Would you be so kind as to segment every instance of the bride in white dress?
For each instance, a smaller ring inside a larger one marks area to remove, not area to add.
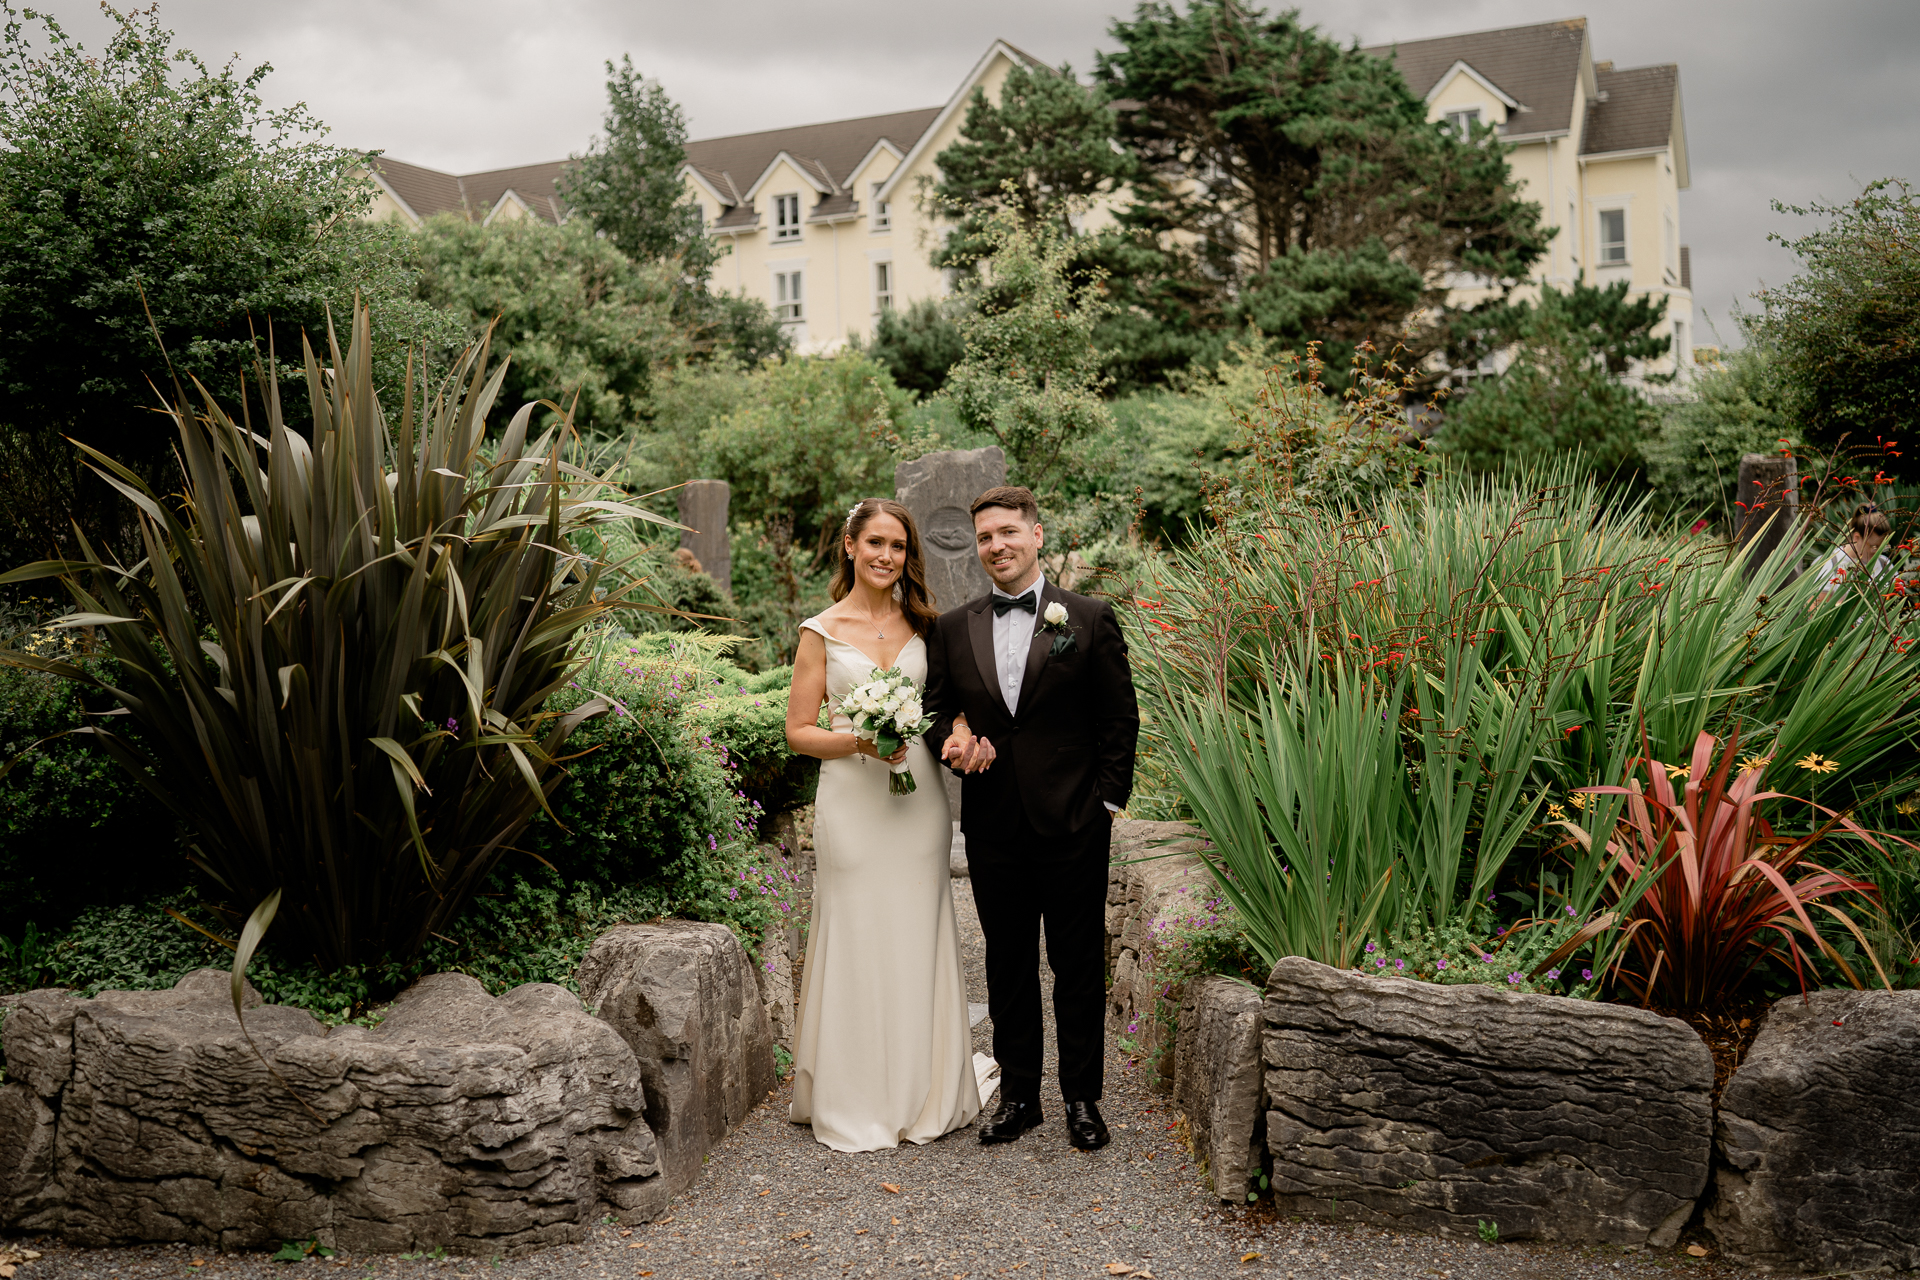
[[[928,1142],[972,1122],[982,1108],[982,1084],[994,1065],[973,1052],[950,880],[951,823],[943,776],[929,750],[916,739],[889,761],[876,758],[874,744],[854,738],[848,718],[835,711],[830,731],[816,724],[822,702],[834,706],[877,668],[901,667],[916,682],[926,680],[926,647],[920,635],[937,617],[925,581],[918,535],[907,509],[891,500],[866,499],[849,512],[832,607],[803,623],[785,726],[792,750],[821,759],[814,831],[816,866],[811,930],[805,956],[790,1119],[813,1127],[816,1140],[837,1151],[858,1152]],[[890,794],[888,765],[908,759],[918,789],[905,797]]]

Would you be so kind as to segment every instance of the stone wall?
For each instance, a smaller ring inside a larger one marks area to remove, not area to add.
[[[1671,1246],[1706,1184],[1711,1152],[1713,1062],[1704,1044],[1686,1023],[1623,1006],[1357,974],[1287,957],[1271,972],[1264,1009],[1268,1147],[1275,1203],[1280,1211],[1474,1236],[1480,1221],[1497,1223],[1501,1239]]]
[[[434,974],[400,994],[377,1027],[324,1027],[302,1010],[264,1005],[248,991],[250,1048],[232,1011],[227,973],[199,970],[168,991],[108,992],[87,1001],[56,990],[11,997],[0,1041],[0,1228],[56,1232],[80,1244],[180,1241],[224,1249],[261,1248],[300,1238],[362,1253],[431,1249],[490,1255],[579,1240],[606,1214],[628,1223],[650,1220],[698,1176],[704,1156],[775,1086],[771,1028],[748,955],[724,926],[671,921],[614,930],[590,950],[579,981],[596,1018],[564,987],[529,983],[494,999],[466,975]]]
[[[1214,882],[1194,851],[1199,847],[1200,833],[1188,824],[1124,819],[1114,823],[1111,841],[1106,934],[1110,975],[1108,1011],[1112,1031],[1131,1037],[1141,1054],[1161,1063],[1155,1086],[1163,1093],[1173,1088],[1173,1064],[1167,1043],[1169,1032],[1155,1015],[1156,1005],[1163,996],[1177,1007],[1181,993],[1163,992],[1152,967],[1154,923],[1178,912],[1194,894],[1211,895]]]
[[[1829,1272],[1920,1269],[1920,991],[1881,991],[1823,991],[1779,1001],[1722,1096],[1717,1127],[1721,1158],[1705,1223],[1730,1260],[1782,1269]]]

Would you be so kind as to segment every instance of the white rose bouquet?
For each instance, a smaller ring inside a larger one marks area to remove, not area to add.
[[[877,754],[883,759],[896,753],[907,741],[925,734],[932,725],[932,718],[924,713],[921,686],[897,667],[884,670],[875,669],[866,682],[854,688],[841,700],[838,710],[848,717],[858,738],[874,743]],[[907,759],[891,766],[890,794],[906,796],[918,788]]]

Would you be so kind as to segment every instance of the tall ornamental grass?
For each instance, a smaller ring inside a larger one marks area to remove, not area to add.
[[[121,566],[88,547],[84,559],[31,564],[0,577],[0,582],[60,577],[78,609],[62,625],[95,627],[119,674],[23,652],[0,653],[0,660],[96,686],[141,728],[140,744],[106,724],[91,730],[127,769],[192,827],[192,858],[244,911],[261,904],[242,936],[243,954],[278,902],[284,951],[333,967],[409,957],[453,920],[564,775],[561,752],[572,729],[607,706],[589,698],[558,714],[545,707],[576,669],[569,650],[579,629],[620,602],[599,592],[600,565],[573,548],[570,532],[594,521],[655,517],[611,498],[609,484],[564,462],[567,421],[529,442],[530,404],[515,413],[491,462],[480,451],[506,364],[489,369],[486,341],[466,353],[438,391],[417,401],[411,377],[396,420],[374,396],[369,317],[358,307],[346,351],[330,330],[326,366],[302,340],[312,423],[304,437],[284,420],[276,381],[262,365],[245,391],[265,416],[235,418],[199,385],[198,408],[181,391],[170,410],[186,478],[182,495],[157,495],[111,458],[88,448],[89,465],[136,507],[145,559]]]

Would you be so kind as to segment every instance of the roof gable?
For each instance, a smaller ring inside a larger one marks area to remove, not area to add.
[[[1438,79],[1425,95],[1425,100],[1431,104],[1457,76],[1464,75],[1485,89],[1510,110],[1518,110],[1522,105],[1464,60],[1458,60]]]
[[[753,196],[784,155],[824,198],[840,193],[881,143],[891,144],[897,154],[914,145],[939,113],[941,108],[924,109],[689,142],[686,147],[687,163],[707,188],[729,205],[744,206]]]
[[[1426,100],[1460,64],[1465,64],[1473,74],[1517,103],[1501,131],[1502,135],[1526,135],[1567,131],[1571,128],[1575,102],[1588,61],[1586,19],[1576,18],[1556,22],[1372,47],[1363,51],[1393,60],[1414,93]]]
[[[1047,69],[1046,64],[1003,40],[996,39],[943,106],[935,110],[931,119],[878,193],[880,199],[891,199],[895,189],[952,116],[967,104],[975,87],[999,57],[1036,69]]]

